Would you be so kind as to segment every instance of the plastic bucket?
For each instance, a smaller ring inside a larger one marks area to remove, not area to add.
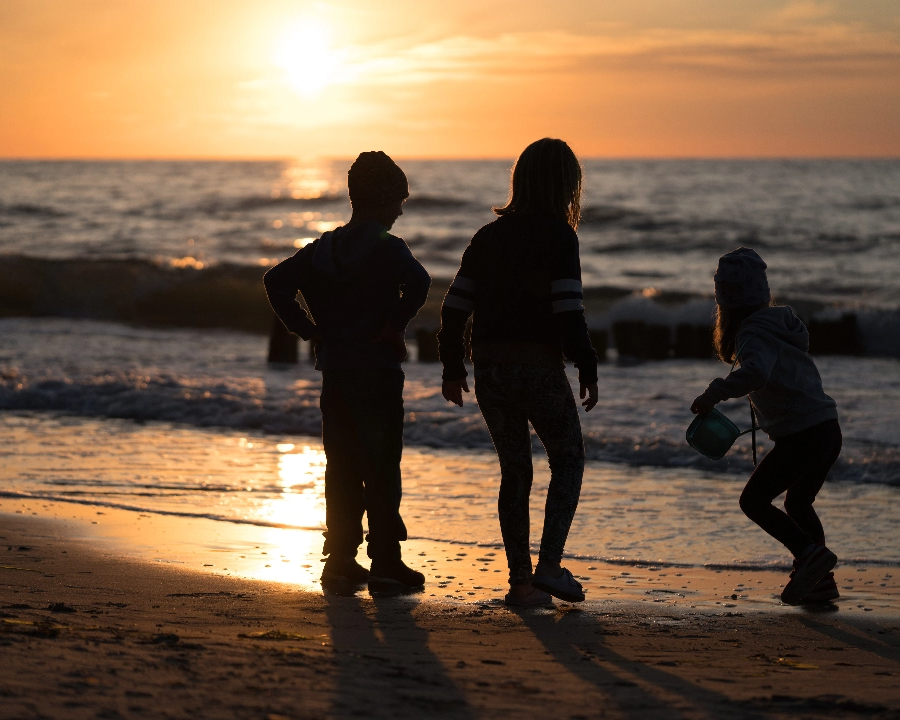
[[[714,408],[710,413],[696,416],[686,431],[686,441],[698,452],[711,459],[716,460],[723,458],[739,436],[743,434],[736,425],[723,414]]]

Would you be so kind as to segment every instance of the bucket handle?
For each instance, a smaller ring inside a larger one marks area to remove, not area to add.
[[[748,395],[748,402],[750,403],[751,421],[751,428],[750,428],[739,433],[738,437],[751,432],[752,450],[752,454],[754,466],[757,466],[757,455],[756,430],[760,429],[756,421],[756,415],[754,406]],[[735,355],[735,359],[732,365],[731,372],[735,368],[740,358],[740,354],[746,345],[756,335],[752,335],[744,341]]]

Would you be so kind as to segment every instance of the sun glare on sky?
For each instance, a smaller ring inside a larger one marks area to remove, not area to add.
[[[1,0],[0,11],[0,157],[351,157],[362,148],[384,148],[399,157],[512,157],[538,136],[564,137],[582,156],[693,157],[897,156],[900,152],[900,3],[896,0],[755,0],[728,3],[711,0],[585,0],[555,4],[540,0],[456,0],[450,4],[407,0],[269,0],[261,3],[163,0],[111,3],[106,0]]]
[[[304,19],[295,22],[283,32],[277,42],[273,59],[275,63],[284,73],[289,84],[297,93],[306,98],[315,98],[326,88],[339,80],[343,64],[341,53],[332,47],[332,29],[326,22],[316,19]]]

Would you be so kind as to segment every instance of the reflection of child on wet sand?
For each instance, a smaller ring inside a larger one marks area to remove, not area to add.
[[[265,286],[273,308],[288,329],[306,339],[316,340],[316,368],[322,370],[321,406],[326,460],[325,485],[327,533],[323,554],[329,556],[322,574],[323,582],[367,583],[375,589],[418,587],[424,583],[424,575],[407,567],[401,559],[400,542],[408,538],[400,512],[404,374],[400,366],[406,355],[404,330],[426,300],[431,279],[403,241],[388,232],[402,212],[402,202],[409,196],[407,178],[401,169],[383,152],[363,152],[349,169],[348,182],[353,214],[348,224],[324,235],[266,273]],[[372,561],[371,573],[354,560],[363,538],[362,519],[364,511],[368,518],[367,552]],[[313,316],[312,321],[295,299],[301,292]]]
[[[825,545],[824,530],[812,505],[840,451],[842,439],[835,402],[823,390],[820,375],[808,353],[809,339],[806,327],[788,307],[772,307],[764,261],[752,249],[740,248],[721,257],[715,277],[717,310],[714,343],[718,356],[725,362],[737,361],[741,366],[726,377],[713,380],[703,394],[696,398],[690,410],[695,413],[708,414],[719,401],[749,395],[760,426],[776,444],[753,472],[741,496],[740,505],[746,515],[793,552],[794,569],[780,599],[787,604],[835,599],[839,594],[831,571],[838,559]],[[783,511],[772,505],[772,500],[786,491]]]

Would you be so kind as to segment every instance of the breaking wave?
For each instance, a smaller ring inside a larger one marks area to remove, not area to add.
[[[227,264],[205,267],[200,263],[183,261],[182,267],[142,260],[48,260],[18,256],[0,256],[0,316],[44,317],[48,316],[88,318],[140,324],[180,327],[227,328],[259,333],[269,332],[273,316],[261,283],[266,268]]]
[[[0,368],[0,409],[22,411],[52,411],[76,415],[148,421],[160,421],[203,427],[217,427],[319,437],[321,433],[321,417],[318,405],[318,382],[301,381],[279,388],[252,378],[225,378],[139,370],[105,370],[87,378],[55,373],[33,376],[8,366]],[[711,461],[699,455],[684,442],[680,431],[659,433],[647,427],[636,427],[623,434],[614,420],[585,418],[585,446],[587,459],[636,466],[682,467],[717,472],[748,474],[753,468],[749,442],[738,442],[724,461]],[[435,402],[433,393],[422,393],[421,397],[406,400],[405,442],[409,445],[436,448],[493,449],[491,438],[477,410],[459,414],[448,411]],[[851,482],[900,485],[900,447],[892,444],[846,438],[844,453],[830,475],[833,479]],[[536,452],[543,451],[537,438],[533,439]],[[408,376],[422,375],[411,368]]]

